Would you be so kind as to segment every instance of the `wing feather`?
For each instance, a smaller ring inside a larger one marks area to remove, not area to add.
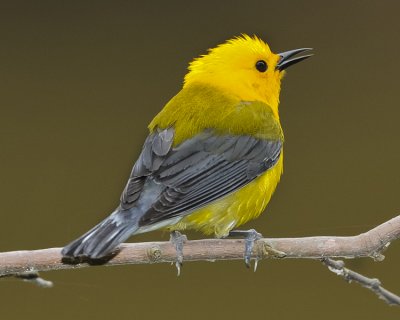
[[[175,147],[172,146],[174,132],[172,128],[158,130],[146,139],[142,152],[132,171],[131,176],[121,197],[121,208],[126,209],[134,207],[139,198],[146,190],[146,181],[150,180],[161,188],[157,197],[148,197],[154,202],[147,205],[147,211],[143,213],[139,221],[139,226],[149,225],[180,216],[182,217],[199,208],[225,196],[242,187],[273,166],[279,158],[282,145],[282,140],[262,140],[250,136],[218,135],[209,130],[203,132]]]

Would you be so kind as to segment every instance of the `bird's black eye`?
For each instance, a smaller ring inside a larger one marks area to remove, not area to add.
[[[258,71],[261,72],[265,72],[267,69],[267,64],[264,60],[260,60],[258,61],[257,61],[255,66]]]

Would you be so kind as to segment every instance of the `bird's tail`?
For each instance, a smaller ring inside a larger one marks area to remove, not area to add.
[[[98,259],[108,255],[121,243],[130,237],[138,228],[138,224],[129,212],[125,212],[117,210],[116,211],[89,231],[63,248],[61,252],[62,256],[69,258],[86,257],[92,259]]]

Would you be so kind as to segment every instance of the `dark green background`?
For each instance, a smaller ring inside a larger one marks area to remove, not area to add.
[[[188,62],[209,48],[241,33],[256,34],[268,41],[275,52],[306,46],[315,47],[315,57],[290,69],[284,83],[281,99],[281,117],[286,136],[284,176],[266,214],[245,226],[255,228],[268,237],[286,237],[314,235],[353,235],[367,230],[399,213],[400,162],[400,101],[399,78],[400,69],[399,6],[395,1],[306,1],[210,1],[155,2],[115,1],[109,3],[53,1],[1,1],[0,6],[0,218],[0,251],[62,246],[94,225],[114,208],[146,135],[146,124],[180,88]],[[339,319],[398,319],[400,309],[388,306],[368,291],[355,284],[347,284],[316,261],[262,261],[256,274],[246,269],[242,262],[187,263],[179,279],[173,266],[162,264],[49,272],[43,275],[56,283],[54,289],[40,289],[18,280],[0,281],[0,319],[82,319],[88,317],[119,319],[171,318],[176,319]],[[400,241],[391,246],[383,263],[375,263],[369,259],[348,261],[348,266],[367,275],[379,277],[388,289],[400,293]],[[136,241],[169,239],[167,234],[156,232],[131,239]],[[190,233],[189,238],[200,237]]]

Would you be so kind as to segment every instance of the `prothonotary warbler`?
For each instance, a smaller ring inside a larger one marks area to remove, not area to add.
[[[281,80],[286,68],[307,58],[312,55],[295,56],[311,48],[298,49],[276,54],[272,52],[267,44],[255,36],[242,35],[211,49],[207,53],[191,62],[181,91],[170,100],[148,126],[149,133],[121,196],[119,206],[114,212],[85,234],[62,249],[62,256],[69,258],[85,257],[91,259],[99,259],[112,253],[118,245],[133,235],[158,229],[170,230],[175,244],[179,244],[179,231],[193,229],[220,237],[241,233],[247,238],[245,250],[245,262],[249,265],[254,240],[261,235],[253,230],[245,231],[231,231],[235,228],[260,215],[266,207],[280,179],[283,166],[283,146],[284,136],[280,123],[278,110]],[[177,257],[179,264],[182,259],[182,251],[178,250]]]

